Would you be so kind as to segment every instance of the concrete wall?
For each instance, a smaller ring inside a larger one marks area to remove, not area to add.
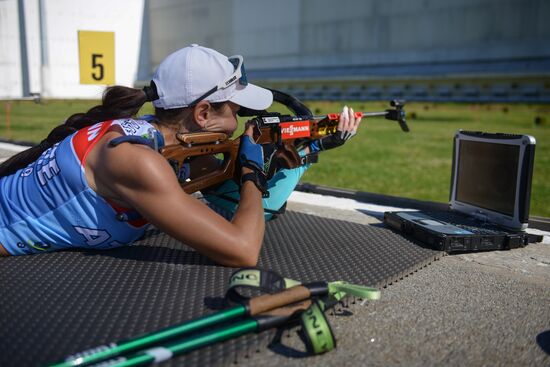
[[[168,53],[193,42],[214,48],[226,54],[242,54],[251,79],[282,89],[293,89],[308,96],[359,95],[363,98],[384,98],[389,95],[442,97],[455,96],[526,95],[539,100],[550,96],[550,0],[256,0],[94,0],[1,0],[0,5],[0,98],[11,98],[40,93],[49,98],[98,98],[104,86],[79,85],[77,30],[115,31],[116,84],[131,85],[149,80],[154,68]]]
[[[550,2],[545,0],[294,0],[269,1],[265,0],[183,0],[158,0],[151,3],[153,54],[157,63],[167,51],[192,43],[199,43],[227,53],[243,53],[250,68],[268,68],[418,63],[502,60],[500,59],[550,57],[550,21]]]
[[[22,93],[21,78],[21,60],[18,21],[18,6],[17,1],[2,1],[0,4],[0,90],[0,96],[6,96],[19,95]]]
[[[293,90],[308,98],[360,95],[363,99],[379,99],[393,96],[425,100],[515,100],[550,101],[550,0],[281,0],[277,1],[257,0],[157,0],[150,4],[152,65],[156,65],[168,52],[192,43],[196,43],[214,48],[226,54],[242,53],[251,80],[285,90]]]
[[[17,98],[34,93],[40,93],[47,98],[99,98],[105,86],[80,84],[78,42],[77,30],[115,32],[115,68],[116,84],[132,86],[138,77],[138,64],[141,49],[142,25],[144,10],[144,0],[95,0],[91,2],[83,0],[0,0],[0,98]],[[40,20],[40,4],[43,8],[42,24]]]

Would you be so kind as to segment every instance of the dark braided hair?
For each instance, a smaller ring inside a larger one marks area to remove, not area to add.
[[[26,166],[37,159],[43,152],[73,133],[83,128],[99,122],[113,119],[126,118],[135,116],[148,98],[143,90],[121,86],[107,87],[103,94],[102,104],[93,107],[85,113],[76,113],[71,116],[62,124],[54,128],[42,142],[35,146],[13,156],[0,165],[0,177],[7,176]]]

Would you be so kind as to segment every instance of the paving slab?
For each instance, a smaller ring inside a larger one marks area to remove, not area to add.
[[[385,288],[379,301],[351,304],[328,315],[339,345],[335,350],[322,356],[306,357],[297,351],[304,350],[295,330],[286,333],[282,339],[282,346],[276,346],[238,362],[243,366],[359,366],[395,366],[400,365],[415,366],[436,365],[459,366],[550,366],[550,251],[549,236],[543,242],[512,250],[462,254],[447,256]],[[289,202],[288,209],[373,225],[380,225],[379,219],[356,210],[329,209],[325,207]]]

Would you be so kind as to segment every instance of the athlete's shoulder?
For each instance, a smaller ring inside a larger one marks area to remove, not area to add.
[[[164,189],[165,185],[174,187],[174,182],[177,181],[174,172],[166,160],[156,151],[144,145],[138,144],[121,144],[114,147],[106,144],[101,151],[97,161],[102,163],[94,166],[94,177],[102,186],[103,191],[108,191],[116,195],[115,197],[131,206],[131,202],[128,198],[137,192],[146,193],[157,192]]]

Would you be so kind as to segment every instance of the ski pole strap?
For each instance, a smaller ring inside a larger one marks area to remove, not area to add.
[[[291,279],[285,278],[273,271],[257,269],[242,269],[233,273],[230,279],[230,284],[225,297],[235,302],[244,303],[251,302],[249,306],[252,314],[257,305],[252,303],[255,299],[249,300],[249,296],[243,295],[243,292],[255,290],[271,294],[281,292],[288,288],[298,289],[302,292],[307,291],[307,287],[300,287],[300,282]],[[306,300],[307,304],[305,307],[301,304],[294,308],[291,306],[280,317],[292,320],[294,315],[299,315],[306,347],[311,354],[319,354],[327,352],[333,349],[336,344],[335,338],[329,323],[324,314],[324,304],[320,305],[319,301],[315,298],[312,300]],[[274,315],[271,311],[254,317],[258,322],[258,330],[265,330],[279,323],[279,315]],[[328,293],[328,284],[324,283],[325,292]]]
[[[254,293],[267,293],[271,294],[280,292],[288,288],[301,284],[300,282],[283,277],[274,271],[255,268],[244,268],[235,272],[231,275],[228,288],[226,294],[227,299],[237,303],[245,303],[252,297]]]
[[[273,294],[301,284],[301,282],[291,279],[283,277],[275,271],[256,268],[243,268],[236,271],[231,275],[226,296],[227,299],[237,303],[246,303],[248,299],[260,293],[266,293]],[[339,301],[349,294],[359,298],[372,300],[376,300],[380,298],[380,292],[378,289],[349,283],[344,281],[327,282],[328,290],[325,294],[324,301]],[[313,291],[313,286],[322,282],[306,284],[309,289]],[[318,290],[316,290],[316,295],[319,295]]]
[[[306,348],[313,354],[321,354],[330,351],[336,347],[336,340],[329,323],[324,314],[324,307],[321,306],[318,300],[315,300],[311,306],[301,315],[301,322]]]
[[[303,296],[311,299],[311,303],[306,306],[300,305],[288,309],[283,317],[292,321],[290,314],[299,314],[304,340],[308,351],[312,354],[319,354],[327,352],[335,348],[336,341],[329,323],[324,313],[327,307],[327,303],[339,301],[349,294],[368,299],[379,299],[380,293],[377,289],[350,284],[342,281],[328,283],[324,282],[307,283],[302,286],[299,281],[283,277],[274,271],[255,268],[245,268],[237,271],[232,274],[226,294],[226,298],[231,301],[247,305],[250,313],[258,322],[258,330],[265,330],[278,323],[277,317],[269,312],[255,316],[255,310],[262,310],[256,301],[261,296],[251,300],[258,292],[272,294],[292,288],[299,292],[306,292]]]

